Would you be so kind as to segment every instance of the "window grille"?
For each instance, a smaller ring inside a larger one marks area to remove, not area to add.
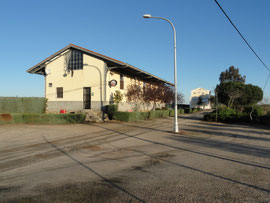
[[[71,53],[68,63],[68,70],[79,70],[83,69],[83,53],[81,51],[73,50],[72,49]]]

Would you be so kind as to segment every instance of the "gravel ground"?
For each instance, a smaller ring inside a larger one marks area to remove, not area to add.
[[[252,126],[212,123],[201,121],[202,113],[186,115],[179,117],[180,134],[171,133],[173,126],[173,118],[159,119],[133,123],[116,122],[81,125],[0,125],[0,202],[141,202],[245,202],[270,202],[270,129],[264,126]]]

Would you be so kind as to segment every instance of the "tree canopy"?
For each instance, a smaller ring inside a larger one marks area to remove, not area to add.
[[[245,83],[245,80],[246,76],[242,76],[239,72],[239,69],[234,67],[235,66],[230,66],[229,69],[228,69],[223,72],[221,72],[219,79],[220,83],[229,82],[240,82]]]
[[[163,83],[158,82],[154,83],[148,83],[143,86],[138,82],[133,84],[130,84],[128,87],[127,94],[126,92],[127,100],[130,102],[137,102],[135,103],[141,102],[150,103],[154,103],[154,107],[157,102],[166,103],[170,103],[174,102],[174,88],[170,86]],[[183,103],[184,101],[184,96],[181,92],[177,94],[178,103]]]
[[[232,108],[236,108],[242,106],[254,105],[255,104],[262,100],[263,96],[263,92],[261,88],[257,86],[251,85],[253,84],[245,84],[245,76],[243,76],[239,73],[239,69],[235,68],[232,65],[229,69],[221,73],[219,78],[220,82],[220,84],[216,86],[216,90],[218,97],[218,101],[223,104],[224,104],[228,107]]]

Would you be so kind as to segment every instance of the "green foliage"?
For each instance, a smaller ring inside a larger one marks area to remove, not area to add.
[[[149,112],[140,112],[140,120],[145,120],[149,118]]]
[[[128,122],[135,122],[141,120],[145,120],[149,118],[149,112],[116,112],[113,117],[116,121],[117,120]]]
[[[116,112],[113,114],[113,118],[116,120],[118,120],[128,122],[134,122],[140,120],[140,112]]]
[[[170,109],[172,110],[169,110],[169,116],[171,116],[171,117],[175,115],[174,109]]]
[[[178,114],[184,114],[185,113],[185,109],[178,109]]]
[[[239,100],[240,105],[253,105],[257,103],[263,99],[263,92],[261,88],[257,86],[254,86],[250,84],[246,84],[248,85],[245,85],[244,92],[240,99]]]
[[[233,116],[237,113],[236,112],[234,109],[230,108],[222,108],[218,110],[218,116],[219,120],[223,121],[230,120],[233,118],[235,117]]]
[[[154,111],[150,111],[149,115],[149,119],[152,119],[162,117],[162,110],[152,110]]]
[[[162,117],[168,117],[170,112],[168,111],[170,110],[162,110]]]
[[[123,94],[118,90],[116,90],[113,97],[114,102],[118,104],[123,100]]]
[[[217,120],[223,122],[228,122],[233,120],[238,117],[240,117],[236,115],[236,113],[233,109],[229,108],[223,108],[218,110],[218,114],[216,111],[214,111],[208,114],[204,115],[204,120],[209,121],[214,121],[216,120],[216,116],[217,116]]]
[[[253,105],[257,103],[262,100],[263,96],[263,92],[261,88],[260,87],[249,84],[245,85],[245,76],[241,76],[238,69],[231,66],[229,69],[224,72],[220,73],[220,79],[219,77],[220,83],[216,88],[215,92],[217,93],[218,97],[218,101],[223,104],[230,108],[238,109],[244,106]]]
[[[227,83],[222,83],[216,87],[216,90],[218,94],[218,101],[223,104],[230,108],[236,108],[240,106],[244,106],[251,105],[255,104],[262,100],[263,96],[263,92],[261,88],[260,87],[249,84],[246,85],[240,82],[225,82]]]
[[[253,120],[253,119],[258,120],[263,114],[263,109],[262,107],[257,105],[252,105],[254,106],[249,106],[245,107],[243,112],[250,116],[250,119]]]
[[[193,110],[188,109],[178,109],[177,112],[178,115],[186,113],[191,113],[189,112]],[[171,116],[171,117],[175,115],[174,109],[170,109],[169,112],[169,116]]]
[[[19,124],[17,123],[26,124],[66,124],[79,123],[83,123],[85,120],[85,115],[83,114],[47,114],[27,113],[22,113],[24,114],[18,113],[14,113],[16,114],[11,114],[12,118],[10,121],[5,121],[0,119],[0,124]]]
[[[184,108],[184,113],[192,113],[194,111],[190,108],[186,108],[185,110]]]
[[[163,117],[168,117],[170,112],[170,110],[153,110],[155,111],[145,112],[115,112],[113,116],[114,119],[117,120],[128,122],[133,122],[141,120],[151,119]]]
[[[220,83],[227,82],[238,82],[245,83],[245,80],[246,76],[242,76],[239,72],[239,69],[234,67],[235,66],[230,66],[229,69],[228,69],[221,73],[219,78],[220,82]]]
[[[114,113],[118,111],[118,105],[113,104],[111,105],[107,105],[106,107],[107,113],[109,117],[109,119],[112,119],[114,114]]]
[[[31,97],[0,97],[0,113],[44,113],[46,108],[46,100],[45,98]]]

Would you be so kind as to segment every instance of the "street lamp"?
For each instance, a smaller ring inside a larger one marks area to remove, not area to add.
[[[173,29],[174,45],[174,79],[175,93],[175,97],[174,108],[175,112],[174,121],[174,132],[177,133],[178,133],[178,124],[177,107],[177,69],[176,52],[176,31],[174,26],[172,22],[169,20],[165,18],[161,17],[154,17],[149,14],[145,14],[144,16],[143,14],[143,18],[151,18],[164,20],[168,22],[172,27]]]

